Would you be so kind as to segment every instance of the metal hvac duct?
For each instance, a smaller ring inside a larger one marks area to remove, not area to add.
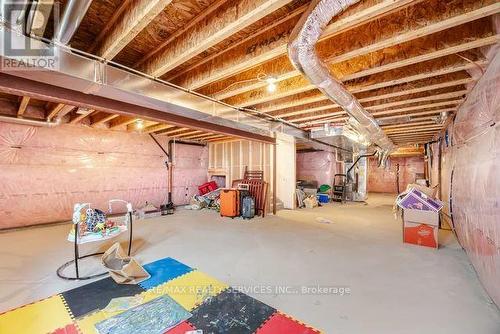
[[[92,2],[92,0],[70,0],[67,4],[57,30],[54,36],[55,41],[64,45],[68,45],[71,39],[78,28],[86,13]]]
[[[388,156],[396,147],[378,125],[375,119],[364,109],[356,98],[345,88],[343,84],[332,75],[327,67],[318,56],[315,47],[325,28],[332,18],[339,14],[348,7],[360,1],[358,0],[313,0],[308,9],[303,15],[292,32],[288,45],[288,55],[293,65],[313,84],[329,98],[343,108],[350,116],[349,124],[372,143],[376,145],[380,164],[384,164]]]

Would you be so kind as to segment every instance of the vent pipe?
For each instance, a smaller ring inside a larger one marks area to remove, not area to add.
[[[92,0],[69,0],[66,6],[58,28],[54,36],[54,40],[58,43],[65,45],[68,45],[71,39],[75,33],[79,26],[92,2]]]
[[[377,146],[377,153],[379,160],[379,165],[384,165],[388,156],[396,147],[379,126],[373,116],[364,109],[359,102],[345,87],[342,83],[331,74],[328,68],[318,56],[315,47],[325,28],[332,18],[344,11],[348,7],[360,1],[358,0],[313,0],[308,9],[303,15],[292,32],[288,45],[288,55],[293,65],[313,84],[331,100],[341,106],[350,116],[349,124],[369,141]]]

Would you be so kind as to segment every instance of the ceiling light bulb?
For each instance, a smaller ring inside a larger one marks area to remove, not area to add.
[[[275,83],[273,82],[269,82],[267,86],[267,90],[269,93],[273,93],[275,92],[277,87]]]
[[[139,129],[143,129],[144,125],[144,121],[142,120],[137,120],[136,123],[136,127]]]

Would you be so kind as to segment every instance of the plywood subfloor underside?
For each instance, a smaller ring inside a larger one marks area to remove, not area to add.
[[[174,216],[156,218],[135,225],[134,254],[143,263],[169,256],[180,259],[233,286],[312,286],[316,285],[349,287],[352,292],[349,296],[319,295],[251,294],[261,300],[329,333],[473,333],[498,333],[500,329],[500,315],[483,290],[466,256],[449,232],[441,231],[442,248],[438,251],[401,244],[400,227],[391,214],[393,196],[371,194],[368,205],[356,204],[324,207],[312,210],[281,211],[278,216],[246,222],[222,218],[210,211],[193,212],[180,209]],[[72,256],[71,244],[64,240],[69,226],[61,225],[0,234],[0,260],[2,264],[0,272],[0,312],[85,283],[81,282],[66,282],[56,278],[55,269]],[[318,216],[332,220],[334,224],[321,224],[315,221]],[[95,264],[88,262],[87,269]]]

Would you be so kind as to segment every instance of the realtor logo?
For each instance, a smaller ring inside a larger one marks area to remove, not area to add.
[[[52,31],[57,31],[59,20],[59,3],[50,1],[39,0],[23,2],[15,1],[3,1],[0,8],[1,32],[0,48],[1,54],[0,70],[6,70],[10,71],[19,70],[27,71],[40,70],[58,70],[58,59],[55,48],[40,40],[50,24]]]

